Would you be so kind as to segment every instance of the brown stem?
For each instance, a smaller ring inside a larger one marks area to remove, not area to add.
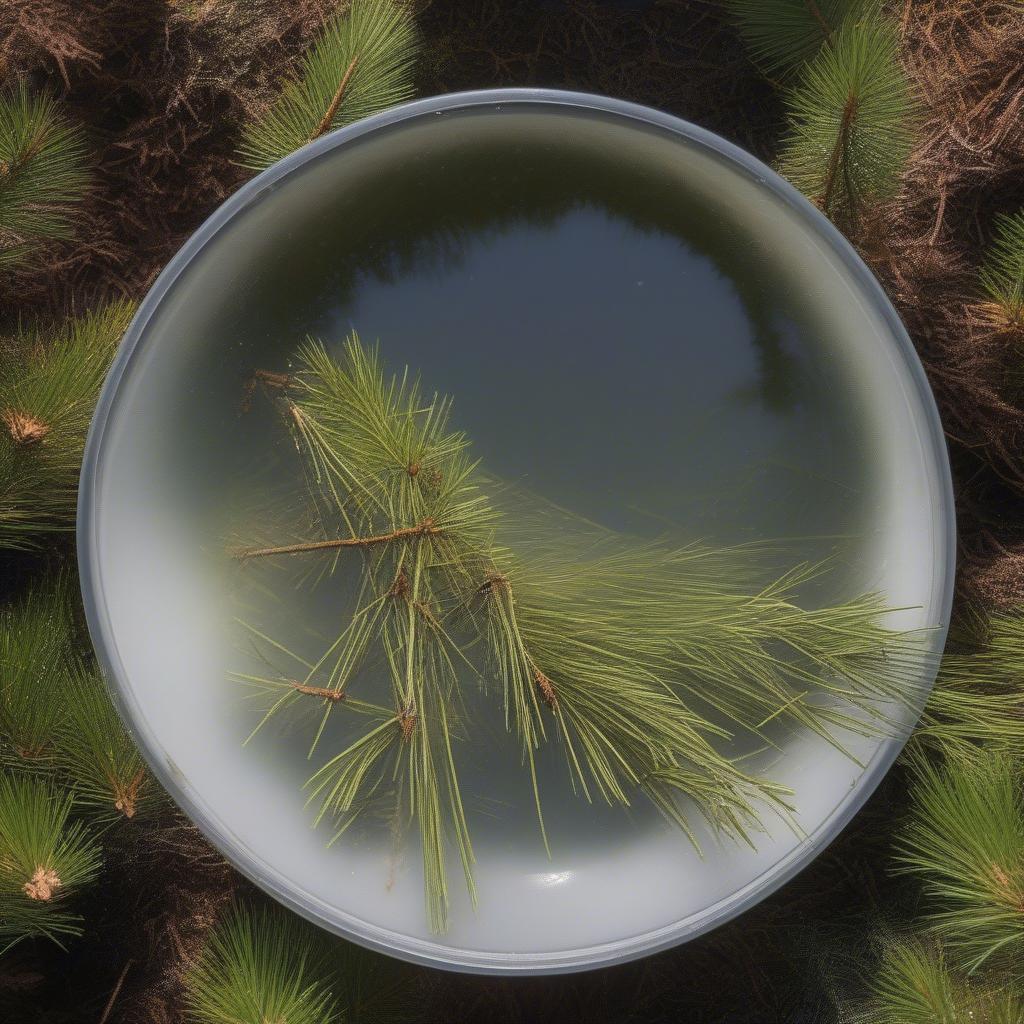
[[[349,82],[359,60],[359,54],[356,54],[351,60],[329,105],[323,117],[310,137],[310,142],[319,137],[327,131],[340,105]]]
[[[815,0],[805,0],[806,6],[809,12],[818,24],[822,32],[825,41],[830,43],[832,36],[831,28],[822,13]]]
[[[140,769],[123,790],[115,784],[114,789],[115,801],[114,805],[117,810],[122,812],[126,818],[132,818],[135,813],[139,790],[145,777],[145,769]]]
[[[858,98],[851,93],[848,97],[844,105],[840,126],[835,145],[830,158],[825,180],[825,184],[822,201],[822,208],[826,214],[830,214],[836,182],[843,163],[843,155],[848,147],[854,118],[858,107]],[[853,200],[852,193],[849,197],[852,208]]]
[[[347,548],[367,548],[406,539],[436,535],[442,532],[442,528],[436,526],[433,520],[428,518],[413,526],[398,529],[382,534],[359,537],[338,538],[321,541],[307,542],[274,547],[243,549],[233,552],[233,558],[244,559],[284,554],[301,553],[323,550]]]
[[[553,710],[557,710],[557,698],[552,680],[541,671],[536,665],[531,662],[535,682],[546,704]]]
[[[118,978],[99,1020],[99,1024],[106,1024],[116,1001],[125,981],[126,976],[134,961],[129,958],[126,962]]]
[[[343,690],[337,690],[314,686],[307,684],[302,684],[295,681],[290,684],[296,692],[317,697],[336,703],[344,700],[346,695]]]
[[[411,708],[403,708],[398,715],[398,722],[400,729],[403,742],[410,742],[416,723],[418,717]]]

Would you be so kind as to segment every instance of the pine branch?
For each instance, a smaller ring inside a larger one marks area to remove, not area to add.
[[[69,821],[73,798],[40,779],[0,774],[0,940],[10,945],[26,937],[43,936],[59,942],[61,937],[81,934],[80,918],[68,909],[68,900],[97,876],[100,865],[99,850],[81,823]]]
[[[22,766],[50,767],[56,754],[58,735],[67,712],[73,644],[73,622],[71,614],[72,582],[65,576],[59,576],[49,584],[31,589],[23,600],[0,611],[0,739]]]
[[[85,438],[98,393],[116,347],[134,312],[131,303],[116,302],[63,325],[52,334],[38,330],[22,331],[7,348],[0,345],[0,419],[5,429],[0,429],[0,548],[36,548],[42,543],[41,535],[74,530],[78,482]]]
[[[831,43],[841,24],[879,6],[876,0],[725,0],[725,4],[736,23],[754,61],[768,74],[791,74],[816,55],[824,44]]]
[[[290,1024],[329,1024],[343,1020],[340,1008],[327,980],[328,971],[322,949],[317,948],[315,933],[284,910],[235,908],[217,925],[195,963],[188,968],[184,980],[189,1018],[200,1024],[262,1024],[281,1021]]]
[[[784,716],[835,741],[834,728],[883,733],[890,726],[879,703],[913,698],[909,688],[922,663],[915,645],[882,627],[883,604],[870,596],[830,608],[804,610],[790,597],[816,570],[804,566],[765,586],[742,553],[628,540],[528,500],[500,511],[490,496],[491,484],[470,457],[468,438],[449,427],[450,399],[424,396],[409,374],[386,378],[378,354],[351,335],[338,363],[315,341],[301,346],[295,371],[268,391],[301,452],[316,521],[331,539],[256,550],[292,555],[323,549],[336,568],[341,545],[360,549],[353,567],[360,581],[355,614],[321,656],[300,679],[244,676],[245,682],[278,694],[266,717],[315,697],[322,713],[314,748],[333,709],[368,716],[371,723],[309,781],[310,799],[319,804],[317,821],[333,816],[342,835],[389,778],[398,780],[401,798],[420,829],[429,920],[442,931],[448,911],[445,846],[455,844],[471,894],[473,854],[456,765],[454,722],[462,672],[496,681],[531,778],[542,838],[547,843],[535,755],[541,744],[558,738],[573,785],[583,797],[627,806],[642,793],[697,843],[679,798],[688,798],[712,826],[748,842],[765,807],[787,813],[785,791],[765,780],[750,777],[715,749],[726,734],[686,704],[695,694],[747,730]],[[348,686],[373,652],[382,658],[391,680],[391,705],[379,706],[352,699]],[[518,534],[534,558],[516,557],[497,537]],[[253,630],[277,652],[289,655],[286,646]]]
[[[332,19],[303,60],[296,80],[290,84],[263,118],[247,127],[239,151],[243,165],[258,171],[327,132],[370,115],[411,97],[413,89],[413,71],[420,41],[408,8],[394,0],[353,0],[348,11]]]
[[[961,958],[968,970],[1019,961],[1024,947],[1024,794],[1020,764],[1001,754],[983,751],[948,759],[939,768],[921,756],[915,763],[916,782],[911,791],[914,811],[899,835],[901,868],[919,877],[933,908],[926,919],[952,952]]]
[[[159,791],[136,747],[113,705],[101,677],[74,659],[71,664],[66,699],[67,713],[60,731],[57,753],[58,766],[70,781],[78,804],[87,810],[93,820],[103,821],[144,818],[158,807]]]
[[[82,198],[89,180],[85,165],[86,149],[82,132],[61,114],[55,100],[47,94],[32,97],[24,83],[0,96],[0,270],[25,264],[41,241],[70,237],[72,209]]]
[[[1014,214],[997,216],[995,236],[986,254],[980,280],[988,301],[981,308],[985,319],[996,330],[1018,336],[1024,333],[1024,209]]]
[[[1005,981],[973,982],[950,966],[941,947],[915,938],[885,938],[881,940],[881,959],[869,976],[870,997],[840,1007],[839,1019],[842,1024],[1016,1024],[1024,1019],[1024,998],[1019,990],[1018,979],[1010,978]]]
[[[935,746],[951,754],[968,753],[978,745],[1000,751],[1017,760],[1024,760],[1024,636],[1024,609],[1012,609],[983,615],[974,613],[952,634],[920,726],[914,737],[917,746]]]
[[[895,194],[900,174],[913,145],[913,102],[910,85],[900,63],[898,34],[894,26],[881,17],[870,16],[845,20],[832,40],[807,65],[787,101],[790,125],[780,159],[780,171],[840,225],[847,229],[855,227],[868,205]]]

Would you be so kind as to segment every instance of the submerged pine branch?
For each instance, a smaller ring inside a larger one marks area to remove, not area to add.
[[[309,781],[309,799],[345,833],[367,802],[392,780],[407,818],[419,827],[430,925],[443,929],[449,908],[445,850],[455,846],[471,895],[474,857],[457,768],[457,746],[473,729],[464,719],[460,694],[465,673],[496,686],[531,782],[542,839],[547,842],[536,753],[547,742],[560,745],[571,785],[586,800],[628,807],[643,796],[699,845],[694,813],[713,829],[751,843],[764,812],[789,813],[786,790],[753,776],[716,749],[736,729],[758,732],[784,719],[840,743],[836,730],[876,733],[892,727],[879,702],[914,699],[909,689],[922,665],[917,645],[884,627],[884,604],[872,595],[823,609],[801,609],[794,597],[817,569],[802,566],[765,586],[743,552],[629,539],[533,502],[509,512],[494,502],[497,489],[471,457],[467,436],[449,426],[451,400],[425,396],[408,373],[388,379],[378,354],[351,335],[338,362],[316,341],[301,347],[293,374],[267,376],[267,390],[296,442],[323,539],[236,550],[239,559],[323,553],[358,581],[355,611],[302,679],[244,677],[278,694],[267,717],[310,697],[323,709],[314,748],[333,709],[369,717],[367,725]],[[349,698],[359,670],[375,662],[390,680],[390,707]],[[709,707],[732,727],[715,724],[699,707]],[[282,654],[288,648],[264,636]]]

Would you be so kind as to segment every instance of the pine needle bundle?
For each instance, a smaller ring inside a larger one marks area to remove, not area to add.
[[[1024,760],[1024,609],[1014,608],[982,615],[973,612],[958,628],[944,657],[915,739],[920,743],[942,747],[952,752],[981,745],[1002,751],[1012,758]]]
[[[60,937],[81,934],[80,919],[68,906],[69,899],[97,875],[100,865],[100,851],[81,823],[70,821],[73,798],[46,781],[22,775],[0,774],[0,943],[7,947],[24,938],[41,935],[59,942]]]
[[[55,100],[48,94],[32,95],[24,83],[0,96],[0,270],[24,264],[42,241],[70,237],[72,207],[81,200],[87,186],[86,149],[82,132],[61,113]]]
[[[911,793],[914,808],[910,819],[899,833],[900,853],[898,859],[902,869],[919,877],[933,908],[928,918],[931,927],[972,972],[983,966],[1019,963],[1024,947],[1024,796],[1020,763],[1000,753],[983,751],[952,758],[939,767],[923,757],[915,765],[917,779]]]
[[[296,80],[288,85],[266,115],[246,128],[240,150],[243,165],[256,170],[262,169],[327,132],[371,115],[411,97],[413,88],[413,71],[420,41],[408,7],[394,0],[353,0],[348,10],[332,19],[303,60]]]
[[[1024,996],[1011,984],[972,982],[950,966],[941,947],[913,938],[907,939],[887,937],[882,944],[880,963],[874,969],[868,982],[872,993],[868,999],[841,1008],[839,1018],[843,1024],[1017,1024],[1024,1019]]]
[[[317,950],[313,930],[285,911],[236,907],[216,926],[196,961],[190,966],[184,978],[188,1019],[199,1024],[263,1024],[280,1021],[289,1024],[330,1024],[343,1018],[328,983],[325,959]]]
[[[72,655],[73,626],[69,612],[71,583],[67,576],[59,576],[51,586],[33,587],[22,600],[0,611],[0,736],[6,757],[13,756],[23,766],[51,767],[57,753],[58,737],[67,708],[67,693]]]
[[[830,42],[808,63],[787,101],[790,126],[779,160],[780,171],[839,225],[848,230],[855,228],[867,205],[892,196],[913,144],[914,102],[910,85],[901,64],[897,29],[891,22],[874,14],[845,20]]]
[[[74,530],[78,482],[86,435],[98,393],[118,343],[131,318],[133,305],[119,300],[69,322],[54,333],[25,329],[6,345],[0,344],[0,548],[24,549],[38,547],[43,535]]]
[[[100,675],[75,659],[70,666],[66,694],[66,714],[59,732],[57,758],[59,767],[69,780],[78,804],[83,807],[93,821],[112,821],[146,816],[157,808],[160,792],[114,706]]]
[[[867,9],[877,9],[877,0],[724,0],[735,21],[755,61],[767,74],[789,74],[814,57],[825,44],[830,43],[845,19],[857,17]]]
[[[1012,215],[997,215],[995,236],[987,252],[981,275],[981,284],[988,300],[980,307],[985,321],[996,330],[1019,336],[1024,330],[1024,209]]]
[[[789,811],[783,789],[750,775],[716,749],[730,732],[690,706],[696,696],[733,722],[754,731],[780,718],[829,736],[836,727],[869,732],[886,727],[877,701],[901,699],[915,663],[910,644],[880,624],[885,607],[873,596],[810,612],[793,603],[793,592],[812,570],[800,569],[759,589],[743,590],[753,574],[736,552],[628,540],[550,508],[511,499],[514,515],[493,500],[502,490],[469,455],[469,438],[450,426],[451,399],[425,396],[408,373],[389,379],[376,352],[351,334],[336,362],[316,340],[301,346],[292,375],[261,375],[299,449],[322,537],[288,544],[241,547],[233,552],[242,562],[288,556],[317,557],[357,578],[357,610],[315,663],[305,662],[282,644],[255,631],[299,673],[239,678],[277,694],[265,719],[296,703],[313,701],[323,708],[314,748],[334,710],[353,713],[367,722],[360,735],[312,776],[308,788],[322,818],[336,819],[340,836],[386,779],[398,779],[407,815],[419,824],[430,923],[443,930],[448,904],[444,848],[455,844],[471,894],[473,855],[455,751],[468,726],[463,720],[460,685],[467,674],[500,700],[530,777],[542,837],[547,842],[535,753],[547,742],[559,742],[573,788],[583,799],[628,807],[643,795],[697,843],[690,816],[696,812],[716,830],[749,842],[764,810]],[[366,664],[379,664],[392,683],[389,705],[357,699],[348,688]]]

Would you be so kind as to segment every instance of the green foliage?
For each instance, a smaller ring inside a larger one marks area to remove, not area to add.
[[[159,791],[146,768],[145,763],[112,703],[102,678],[94,671],[88,670],[76,659],[72,664],[69,674],[66,700],[67,712],[59,738],[58,763],[73,787],[77,802],[87,809],[93,820],[132,818],[149,814],[157,808]]]
[[[247,127],[239,152],[244,165],[258,171],[331,130],[353,122],[411,97],[413,89],[413,71],[420,40],[408,8],[392,0],[353,0],[349,10],[333,18],[303,60],[297,80],[290,84],[263,118]]]
[[[1011,331],[1024,331],[1024,209],[1012,215],[999,215],[996,219],[995,236],[987,252],[981,275],[981,282],[988,299],[984,309],[988,318],[996,328]]]
[[[86,148],[81,131],[62,115],[55,100],[48,94],[31,96],[25,84],[0,96],[0,270],[24,264],[41,241],[68,237],[71,233],[70,218],[73,206],[81,199],[88,181],[85,163]]]
[[[972,982],[950,967],[941,948],[913,938],[908,939],[887,937],[882,942],[880,962],[871,973],[868,985],[872,995],[864,1001],[843,1008],[840,1013],[841,1024],[1001,1024],[1019,1024],[1024,1018],[1024,1002],[1019,991],[1007,985]]]
[[[60,576],[50,585],[33,587],[23,600],[0,611],[0,665],[3,669],[0,679],[0,738],[7,754],[12,755],[25,765],[50,765],[56,753],[58,736],[67,703],[67,687],[71,670],[73,625],[69,609],[72,584],[67,576]]]
[[[803,568],[766,586],[744,552],[644,542],[614,534],[490,481],[470,457],[467,436],[449,427],[450,399],[425,397],[410,376],[387,378],[377,354],[351,335],[338,363],[315,341],[301,347],[294,375],[262,375],[302,453],[320,539],[236,550],[242,561],[318,553],[330,572],[346,557],[362,567],[355,612],[315,665],[298,658],[277,676],[241,676],[277,697],[266,717],[312,698],[323,709],[314,747],[332,711],[355,714],[365,729],[310,780],[311,798],[345,830],[387,779],[399,779],[407,816],[419,822],[430,924],[443,929],[448,905],[443,852],[450,841],[457,847],[471,894],[473,855],[456,766],[458,741],[473,728],[460,713],[459,688],[465,677],[495,682],[532,781],[541,832],[545,836],[535,751],[558,738],[573,786],[585,799],[626,806],[643,794],[697,843],[680,798],[687,798],[713,827],[747,841],[765,807],[786,812],[785,793],[768,781],[750,777],[715,748],[726,732],[687,704],[695,694],[743,728],[757,730],[783,718],[831,737],[836,727],[870,732],[887,727],[876,701],[899,699],[919,662],[911,645],[879,624],[884,607],[871,596],[830,608],[803,610],[790,598],[810,572]],[[366,660],[379,657],[392,681],[390,705],[356,700],[348,688]],[[253,630],[275,655],[290,653],[282,644]]]
[[[117,345],[134,312],[131,303],[116,302],[71,321],[52,334],[24,330],[5,347],[0,347],[0,548],[38,548],[45,533],[74,530],[79,472],[87,430],[101,385]]]
[[[950,758],[939,767],[921,756],[915,763],[916,781],[911,791],[913,813],[899,833],[899,862],[902,869],[919,877],[931,904],[929,925],[972,972],[984,964],[1019,962],[1024,946],[1024,800],[1020,763],[1000,753],[983,751]]]
[[[1024,758],[1024,609],[1017,608],[983,615],[975,612],[952,634],[915,740],[919,744],[940,746],[952,752],[982,744],[991,749],[998,749],[1017,759]]]
[[[201,954],[185,975],[186,1001],[189,1019],[200,1024],[264,1024],[281,1021],[290,1024],[329,1024],[343,1019],[328,982],[322,947],[318,951],[313,932],[295,917],[282,910],[235,908],[217,925]]]
[[[58,941],[61,936],[81,934],[80,919],[68,907],[68,900],[97,875],[100,865],[99,850],[81,823],[69,821],[73,798],[46,781],[14,773],[0,775],[0,941],[8,945],[30,936],[44,936]]]
[[[889,21],[873,16],[845,21],[833,39],[807,65],[799,81],[788,97],[789,127],[780,158],[780,171],[842,227],[854,227],[868,204],[891,196],[897,188],[899,176],[912,148],[914,105],[910,85],[900,63],[898,33]]]
[[[815,56],[824,44],[830,42],[845,19],[856,17],[867,8],[877,8],[877,0],[724,0],[734,18],[755,62],[769,74],[790,73]]]

